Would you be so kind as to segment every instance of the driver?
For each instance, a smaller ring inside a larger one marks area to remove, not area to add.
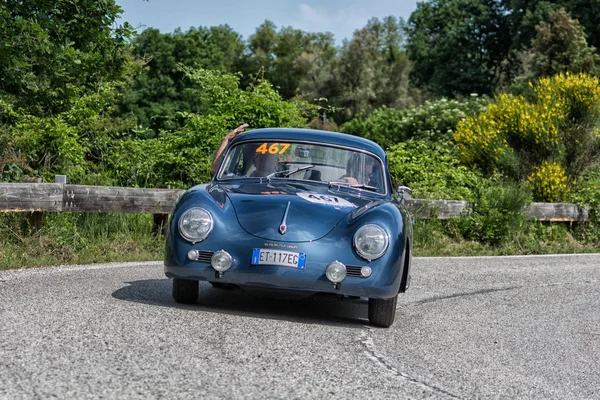
[[[253,163],[255,170],[248,176],[253,177],[263,177],[268,175],[276,171],[278,160],[278,155],[276,154],[265,153],[265,154],[260,153],[256,153],[253,159]]]

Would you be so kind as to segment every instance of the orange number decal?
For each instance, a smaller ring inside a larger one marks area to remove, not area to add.
[[[272,143],[269,147],[268,145],[267,147],[268,143],[263,143],[254,151],[257,153],[266,154],[267,152],[271,154],[283,154],[290,147],[290,143]]]
[[[256,153],[266,154],[267,152],[267,143],[264,143],[256,149]]]
[[[281,146],[281,151],[278,153],[281,154],[285,153],[285,152],[290,146],[290,144],[288,143],[282,143]]]

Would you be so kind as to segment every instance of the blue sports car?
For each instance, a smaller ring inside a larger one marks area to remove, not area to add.
[[[172,215],[167,234],[165,258],[165,275],[173,280],[173,298],[178,303],[195,303],[198,298],[198,281],[207,281],[217,287],[237,287],[250,290],[288,291],[308,295],[326,293],[353,298],[368,298],[368,317],[371,325],[389,327],[394,321],[398,294],[409,288],[412,246],[412,221],[403,199],[411,190],[402,186],[393,191],[385,152],[374,142],[350,135],[315,130],[278,128],[252,130],[238,135],[228,146],[219,168],[212,181],[189,189],[179,200]]]

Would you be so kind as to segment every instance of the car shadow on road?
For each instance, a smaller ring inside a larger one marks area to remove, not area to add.
[[[363,300],[341,300],[337,298],[318,295],[303,299],[295,300],[255,296],[238,289],[229,290],[213,288],[208,282],[200,282],[199,299],[195,304],[187,305],[175,303],[171,295],[172,287],[172,281],[168,279],[150,279],[126,282],[127,285],[113,292],[112,297],[121,300],[159,306],[207,312],[223,313],[248,317],[290,321],[304,323],[313,323],[357,328],[361,328],[368,323],[367,316],[367,303]]]

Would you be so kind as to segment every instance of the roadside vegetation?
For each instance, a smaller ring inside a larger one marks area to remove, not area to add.
[[[600,251],[600,95],[597,15],[574,1],[546,2],[461,1],[429,0],[420,3],[407,22],[392,17],[372,20],[339,47],[328,33],[310,33],[265,21],[247,41],[227,26],[203,27],[163,34],[152,28],[136,33],[129,24],[115,23],[121,11],[116,1],[60,0],[51,3],[34,0],[0,3],[0,38],[6,45],[0,51],[0,182],[21,182],[26,175],[53,181],[55,174],[67,175],[70,183],[146,187],[164,184],[183,189],[210,179],[210,159],[224,134],[243,122],[255,127],[308,127],[344,132],[372,139],[386,149],[394,182],[412,187],[414,198],[467,200],[474,205],[465,216],[450,220],[417,220],[415,224],[415,256],[572,253]],[[161,259],[164,239],[152,231],[152,215],[44,213],[41,230],[33,232],[21,214],[0,213],[0,269],[27,266]],[[591,209],[589,222],[545,223],[526,219],[523,210],[532,201],[575,203]]]

